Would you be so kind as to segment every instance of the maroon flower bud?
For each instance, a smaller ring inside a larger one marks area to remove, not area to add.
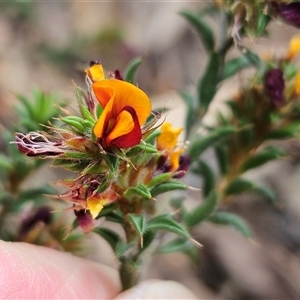
[[[45,224],[49,224],[50,223],[52,218],[51,214],[50,209],[49,207],[40,207],[32,214],[25,219],[22,223],[20,229],[20,236],[22,237],[26,235],[30,230],[34,228],[36,224],[41,222]]]
[[[124,80],[124,79],[120,71],[121,70],[115,70],[113,74],[114,78],[120,80]]]
[[[56,156],[64,152],[60,147],[63,143],[60,141],[53,141],[49,140],[46,136],[38,132],[31,132],[27,134],[19,133],[15,133],[15,142],[10,142],[16,144],[19,150],[28,156],[38,156],[42,155],[51,156]]]
[[[275,8],[278,15],[287,23],[298,28],[300,28],[300,2],[294,2],[290,3],[274,3]]]
[[[283,77],[283,72],[279,69],[272,69],[268,71],[267,71],[265,75],[264,82],[264,86],[265,92],[269,98],[272,104],[276,107],[278,107],[282,105],[284,100],[284,94],[283,96],[285,85]]]
[[[177,174],[173,177],[176,178],[182,178],[184,176],[188,169],[191,163],[191,160],[189,156],[187,155],[181,155],[180,158],[179,163],[179,167],[176,171]]]
[[[78,224],[82,229],[84,232],[88,232],[94,228],[95,227],[95,223],[93,218],[89,211],[88,211],[84,209],[76,210],[75,208],[74,213],[77,219]]]

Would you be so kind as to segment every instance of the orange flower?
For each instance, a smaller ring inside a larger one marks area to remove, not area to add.
[[[294,78],[294,92],[297,96],[300,95],[300,72],[297,72],[297,73]]]
[[[288,50],[286,55],[286,59],[289,60],[293,59],[295,56],[299,54],[300,50],[300,35],[297,35],[293,37],[292,38],[290,41]]]
[[[177,148],[177,141],[180,134],[183,130],[182,128],[175,128],[169,123],[164,123],[161,127],[161,132],[159,136],[157,138],[157,146],[158,150],[162,151],[168,158],[168,162],[170,165],[170,171],[174,171],[178,169],[179,167],[179,162],[181,154],[184,152],[184,148],[182,147]]]
[[[92,82],[91,86],[94,94],[99,103],[103,107],[103,111],[95,125],[94,129],[94,133],[100,140],[101,145],[105,149],[113,147],[122,148],[128,148],[139,144],[142,138],[141,125],[143,125],[151,112],[151,103],[149,98],[142,90],[127,82],[116,79],[104,79],[104,73],[101,65],[97,64],[94,65],[86,71],[88,77]]]

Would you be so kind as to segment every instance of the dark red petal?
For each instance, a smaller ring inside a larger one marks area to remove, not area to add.
[[[78,224],[82,229],[84,232],[88,232],[94,228],[95,227],[94,220],[91,215],[90,212],[84,209],[78,210],[75,209],[74,211],[75,215],[77,218]]]
[[[284,92],[285,84],[282,70],[278,69],[271,69],[266,72],[264,80],[264,85],[265,91],[271,102],[275,107],[278,107],[282,105],[284,101]]]
[[[125,110],[130,113],[133,119],[134,125],[134,127],[132,131],[127,134],[124,135],[112,140],[110,143],[111,146],[114,146],[118,148],[127,148],[135,146],[139,144],[141,140],[142,136],[142,134],[139,122],[137,116],[136,112],[133,108],[129,106],[125,106],[123,110],[121,111]]]
[[[298,28],[300,28],[300,3],[298,2],[294,2],[290,3],[275,3],[275,10],[276,8],[278,14],[283,18],[285,22],[289,24]]]

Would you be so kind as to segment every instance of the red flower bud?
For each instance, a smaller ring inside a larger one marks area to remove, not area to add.
[[[267,71],[265,75],[264,86],[265,91],[271,102],[275,107],[278,107],[282,105],[284,100],[284,94],[283,96],[285,85],[283,77],[283,72],[279,69],[272,69],[268,71]]]
[[[290,3],[274,3],[274,5],[278,15],[287,23],[298,28],[300,28],[300,2],[294,2]]]

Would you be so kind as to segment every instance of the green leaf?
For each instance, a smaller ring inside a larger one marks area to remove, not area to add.
[[[150,190],[147,186],[142,183],[141,183],[137,185],[139,186],[128,188],[123,194],[125,198],[131,200],[131,199],[135,199],[136,197],[140,197],[146,199],[152,199],[152,196]]]
[[[185,91],[180,91],[180,95],[186,104],[187,110],[185,121],[185,131],[186,137],[188,137],[192,126],[197,114],[196,105],[194,97],[192,95]]]
[[[261,9],[258,9],[258,17],[256,25],[256,34],[258,37],[264,34],[265,34],[267,25],[268,25],[271,20],[271,17],[267,14]]]
[[[223,69],[222,75],[221,76],[221,80],[223,80],[234,75],[243,69],[248,67],[251,66],[251,62],[244,56],[243,56],[236,58],[232,59],[227,62],[226,63]]]
[[[214,146],[215,153],[219,168],[221,174],[224,175],[228,172],[229,165],[228,154],[228,149],[225,145],[221,144]]]
[[[140,253],[149,247],[152,242],[153,241],[155,237],[155,233],[151,231],[146,231],[143,236],[143,245],[139,245],[143,247],[141,248],[140,246]]]
[[[83,125],[82,126],[83,119],[79,117],[75,116],[69,116],[65,117],[61,117],[60,120],[66,124],[76,129],[81,133],[84,133],[85,131],[85,129]]]
[[[265,198],[271,203],[275,204],[278,200],[274,191],[266,187],[258,186],[256,186],[252,188],[251,191]]]
[[[110,213],[116,210],[117,207],[116,202],[115,204],[114,202],[110,204],[105,206],[104,208],[103,206],[103,208],[99,214],[96,219],[100,219],[98,218],[105,216]]]
[[[257,167],[261,166],[266,163],[272,160],[274,160],[284,156],[286,152],[281,149],[274,147],[268,147],[257,153],[251,156],[248,160],[244,162],[240,168],[242,172],[244,172]]]
[[[205,197],[212,191],[215,185],[215,176],[213,171],[207,163],[202,160],[198,160],[197,165],[191,170],[195,173],[201,175],[204,181],[203,184],[203,193]]]
[[[87,168],[90,164],[90,161],[85,159],[80,159],[76,158],[74,159],[70,158],[72,159],[55,159],[53,163],[51,164],[54,166],[56,166],[67,169],[68,170],[77,172],[81,172]]]
[[[118,169],[119,158],[116,155],[108,153],[107,154],[103,156],[103,157],[109,166],[113,173],[114,172]]]
[[[71,152],[72,151],[63,153],[63,156],[67,158],[79,160],[84,160],[91,159],[90,155],[86,153],[76,151],[75,153],[75,151]],[[60,159],[62,156],[61,154]]]
[[[126,215],[128,218],[130,222],[136,230],[141,237],[145,232],[146,230],[146,219],[144,215],[139,214],[135,214],[131,213]]]
[[[115,252],[116,257],[119,258],[122,256],[128,251],[132,248],[134,247],[135,243],[129,243],[129,244],[122,240],[122,241],[119,242],[116,247]]]
[[[213,214],[215,215],[211,215],[208,220],[213,223],[218,224],[231,226],[243,234],[246,238],[251,238],[252,234],[251,230],[245,220],[241,218],[235,214],[227,212],[217,212]]]
[[[226,106],[227,104],[231,110],[231,111],[233,115],[234,116],[239,117],[241,115],[241,111],[238,104],[234,101],[233,100],[225,102]]]
[[[215,94],[217,89],[217,85],[219,81],[219,73],[221,65],[221,63],[220,58],[218,54],[214,52],[212,52],[210,56],[209,61],[204,74],[198,83],[198,90],[199,100],[200,112],[202,116],[206,113],[208,107],[212,100]]]
[[[284,139],[291,138],[295,136],[295,129],[293,128],[282,128],[278,129],[275,129],[269,132],[265,137],[267,139]]]
[[[147,183],[147,187],[150,189],[151,189],[156,186],[168,180],[173,177],[173,174],[171,173],[162,173],[160,174],[155,176]]]
[[[89,121],[94,124],[95,122],[95,120],[91,113],[87,108],[87,107],[82,104],[79,105],[79,106],[82,116],[84,119]]]
[[[108,221],[120,224],[124,224],[124,221],[122,217],[115,212],[108,212],[108,213],[103,216],[105,216],[105,220]],[[101,211],[102,212],[98,215],[97,219],[102,216],[104,215],[100,214],[103,212]]]
[[[298,71],[298,67],[294,64],[293,60],[291,63],[283,63],[283,67],[282,67],[284,72],[284,76],[287,82],[288,81],[289,81],[293,79],[297,73]]]
[[[86,120],[86,119],[82,121],[82,125],[84,126],[86,132],[89,132],[94,128],[95,122],[91,122],[90,120]]]
[[[53,194],[55,193],[55,189],[49,185],[45,185],[37,188],[31,189],[21,190],[19,193],[18,197],[18,201],[22,201],[24,202],[30,200],[34,200],[39,197],[44,197],[45,194]]]
[[[209,53],[213,51],[215,42],[214,40],[214,36],[213,32],[208,24],[199,16],[187,11],[181,11],[179,14],[185,18],[193,27],[199,35],[207,52]]]
[[[0,169],[5,169],[3,170],[8,171],[12,170],[13,166],[13,163],[11,158],[5,155],[0,153]]]
[[[185,252],[190,251],[190,249],[195,247],[189,240],[182,238],[177,238],[173,240],[164,245],[160,248],[159,249],[159,253],[164,253],[164,254],[168,253],[181,252]]]
[[[94,232],[99,235],[108,242],[114,252],[116,251],[118,244],[122,242],[123,241],[121,237],[115,232],[109,229],[105,228],[101,228],[97,227],[99,228],[94,228],[93,231]]]
[[[145,153],[149,154],[158,153],[158,151],[156,147],[148,143],[142,143],[132,148],[127,152],[126,151],[126,156],[128,157],[132,157],[138,155],[144,154]]]
[[[154,197],[158,195],[169,191],[176,190],[185,190],[189,187],[186,184],[174,179],[175,180],[170,180],[166,182],[162,182],[162,183],[156,186],[155,186],[151,189],[150,189],[152,197]]]
[[[125,71],[124,80],[128,82],[133,83],[136,72],[138,68],[141,64],[143,60],[141,57],[137,57],[130,61]]]
[[[255,134],[253,126],[253,124],[249,123],[240,124],[240,125],[243,129],[239,132],[238,136],[238,140],[241,145],[244,145],[244,147],[253,145],[255,143],[254,138],[255,140]]]
[[[225,191],[225,194],[228,195],[239,194],[244,192],[253,188],[254,186],[253,182],[250,181],[242,178],[235,178],[230,182]]]
[[[170,215],[165,214],[167,215],[160,215],[148,221],[147,226],[147,230],[149,231],[153,231],[155,232],[161,230],[175,233],[176,234],[186,238],[190,238],[190,236],[188,232],[178,223],[172,219],[171,219]]]
[[[190,156],[192,161],[193,161],[197,160],[202,153],[203,152],[210,147],[214,146],[215,144],[223,142],[224,139],[232,135],[237,132],[236,128],[232,126],[223,126],[225,127],[215,129],[212,131],[206,136],[197,138],[192,141],[188,150],[188,152]]]
[[[207,219],[214,210],[218,202],[218,195],[216,191],[212,191],[204,200],[200,205],[195,208],[190,212],[185,214],[184,219],[187,226],[192,227]]]
[[[248,49],[244,48],[243,51],[244,56],[246,57],[251,64],[261,70],[263,70],[265,66],[265,65],[262,61],[258,55]]]
[[[160,134],[161,132],[156,130],[154,131],[149,135],[146,137],[144,141],[149,144],[152,144],[153,145],[156,139]]]

